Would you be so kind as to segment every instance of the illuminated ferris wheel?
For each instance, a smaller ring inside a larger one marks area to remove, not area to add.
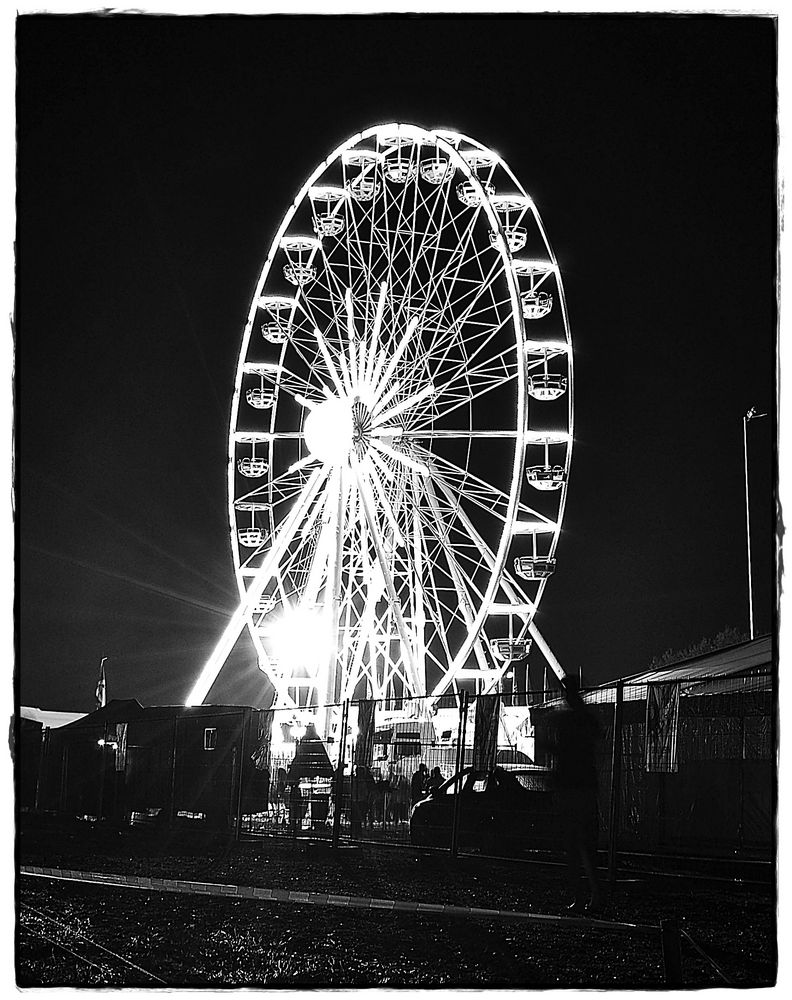
[[[256,287],[242,341],[232,406],[228,469],[230,530],[240,604],[187,702],[202,702],[242,630],[247,627],[278,707],[309,708],[352,698],[436,697],[465,688],[480,694],[494,691],[513,662],[525,659],[533,640],[560,673],[533,620],[554,563],[566,495],[572,443],[572,362],[570,338],[559,269],[533,201],[498,154],[456,132],[395,124],[373,127],[345,141],[313,173],[282,220]]]

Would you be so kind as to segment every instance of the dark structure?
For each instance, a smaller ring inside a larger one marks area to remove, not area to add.
[[[770,857],[775,849],[776,748],[775,653],[770,635],[606,685],[585,693],[584,700],[598,716],[604,735],[597,757],[601,846],[611,842],[610,829],[620,850]],[[550,764],[549,739],[554,701],[533,707],[537,762]]]
[[[267,809],[269,784],[266,747],[271,716],[254,708],[233,706],[176,706],[143,708],[136,700],[113,700],[105,707],[59,729],[45,730],[39,756],[37,809],[129,823],[134,814],[172,824],[179,816],[201,817],[213,827],[229,827],[239,823],[242,815]],[[21,767],[25,774],[32,764]]]

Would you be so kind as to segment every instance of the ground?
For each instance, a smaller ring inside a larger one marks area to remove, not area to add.
[[[664,976],[659,932],[639,935],[567,922],[545,926],[526,920],[367,910],[284,902],[220,899],[20,876],[18,883],[17,985],[198,986],[454,986],[663,988]],[[550,859],[510,861],[375,845],[344,846],[334,851],[328,844],[272,839],[238,843],[221,835],[178,836],[131,830],[101,830],[86,824],[35,826],[23,822],[18,840],[18,865],[222,883],[556,915],[564,914],[564,868]],[[776,981],[775,887],[762,869],[741,870],[738,881],[729,865],[711,871],[710,878],[692,877],[677,865],[675,872],[661,875],[622,870],[609,895],[605,919],[659,928],[661,918],[678,918],[687,937],[682,940],[683,982],[688,986],[767,986]]]

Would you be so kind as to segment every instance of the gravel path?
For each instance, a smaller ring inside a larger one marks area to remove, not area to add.
[[[624,933],[571,927],[562,929],[480,918],[354,910],[291,903],[213,899],[20,878],[18,969],[18,985],[156,985],[152,975],[171,985],[476,986],[663,987],[660,939],[628,937]],[[325,844],[271,840],[239,844],[215,838],[188,844],[131,832],[108,838],[79,831],[21,834],[18,863],[141,876],[221,883],[552,914],[564,913],[563,867],[536,864],[365,846],[332,850]],[[775,979],[774,887],[636,876],[616,883],[604,916],[609,919],[659,926],[660,917],[679,917],[686,932],[710,955],[732,984],[746,986],[770,985]],[[683,941],[683,968],[686,986],[725,985],[714,966]]]

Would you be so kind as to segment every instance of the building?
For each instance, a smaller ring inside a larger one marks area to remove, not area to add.
[[[613,822],[619,849],[679,853],[737,854],[744,857],[769,857],[774,853],[775,839],[777,715],[776,692],[776,649],[771,635],[615,681],[585,693],[584,699],[599,718],[603,735],[598,761],[601,835],[606,842]],[[558,699],[532,708],[538,762],[548,760],[552,712],[562,704]]]
[[[45,730],[39,757],[37,810],[128,822],[134,817],[146,817],[170,824],[180,817],[200,817],[216,828],[233,826],[242,814],[266,809],[269,784],[266,753],[259,753],[269,738],[267,713],[248,707],[217,705],[145,707],[133,700],[112,700],[106,706],[58,728]]]

